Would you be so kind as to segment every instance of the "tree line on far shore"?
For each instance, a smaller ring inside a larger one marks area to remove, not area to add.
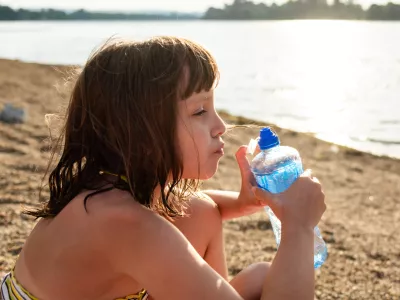
[[[326,0],[307,0],[289,1],[279,6],[275,4],[269,6],[264,3],[256,3],[246,0],[235,0],[232,4],[228,5],[221,9],[213,8],[209,8],[204,15],[204,19],[229,20],[272,20],[295,19],[338,19],[371,20],[400,20],[400,5],[395,4],[390,2],[385,5],[372,4],[366,11],[359,5],[353,4],[351,0],[347,0],[346,4],[338,0],[334,0],[333,5],[328,5]]]
[[[194,14],[176,13],[173,12],[169,13],[162,13],[158,14],[152,13],[121,13],[99,12],[91,12],[81,9],[70,12],[52,9],[31,10],[23,9],[17,9],[15,10],[10,7],[0,5],[0,20],[53,20],[174,20],[178,19],[179,20],[198,19],[200,17]]]
[[[281,5],[260,3],[256,3],[246,0],[234,0],[232,4],[227,4],[224,8],[220,9],[211,7],[202,15],[196,14],[174,13],[146,14],[148,13],[120,13],[98,12],[90,12],[82,9],[70,12],[52,9],[33,10],[21,9],[13,9],[8,6],[0,6],[0,20],[189,20],[196,19],[219,20],[273,20],[296,19],[343,19],[366,20],[400,20],[400,5],[395,4],[390,2],[385,5],[372,4],[366,11],[360,5],[352,4],[352,0],[347,0],[346,4],[338,0],[334,0],[333,5],[328,5],[325,0],[306,0],[290,1]]]

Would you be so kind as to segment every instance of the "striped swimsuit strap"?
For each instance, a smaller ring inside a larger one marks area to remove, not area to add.
[[[32,295],[20,285],[17,281],[14,276],[13,271],[12,272],[7,274],[4,278],[1,284],[1,296],[3,300],[38,300],[38,298],[37,298]]]
[[[131,295],[129,295],[123,298],[118,298],[114,300],[147,300],[149,296],[146,290],[144,289],[142,289],[139,293]]]
[[[3,300],[40,300],[31,294],[19,284],[14,275],[13,271],[7,274],[3,279],[0,286],[0,299]],[[129,295],[123,298],[118,298],[114,300],[148,300],[148,292],[144,289],[139,292],[140,293]]]

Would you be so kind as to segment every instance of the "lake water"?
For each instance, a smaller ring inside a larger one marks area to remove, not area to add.
[[[44,63],[69,64],[83,64],[93,49],[112,36],[141,39],[156,35],[175,35],[192,39],[202,44],[212,52],[218,61],[221,73],[220,83],[216,91],[216,107],[238,115],[274,123],[280,126],[303,132],[311,132],[320,138],[366,151],[400,158],[400,22],[316,21],[255,21],[251,22],[223,21],[147,21],[139,22],[126,21],[120,22],[0,22],[0,57]]]

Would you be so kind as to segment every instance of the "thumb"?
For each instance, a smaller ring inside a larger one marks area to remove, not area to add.
[[[261,205],[268,206],[273,210],[275,210],[277,207],[277,201],[274,194],[271,193],[263,189],[256,187],[252,187],[252,189],[251,189],[254,195]]]
[[[251,179],[253,178],[249,162],[246,156],[247,146],[241,146],[236,153],[236,158],[240,171],[242,178],[243,179],[247,181],[252,181]]]
[[[304,171],[302,175],[301,173],[301,177],[308,177],[312,178],[312,170],[310,169],[308,169]]]

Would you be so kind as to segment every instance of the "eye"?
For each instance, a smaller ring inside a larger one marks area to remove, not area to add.
[[[202,109],[202,110],[192,115],[196,116],[200,116],[207,112],[206,110]]]

